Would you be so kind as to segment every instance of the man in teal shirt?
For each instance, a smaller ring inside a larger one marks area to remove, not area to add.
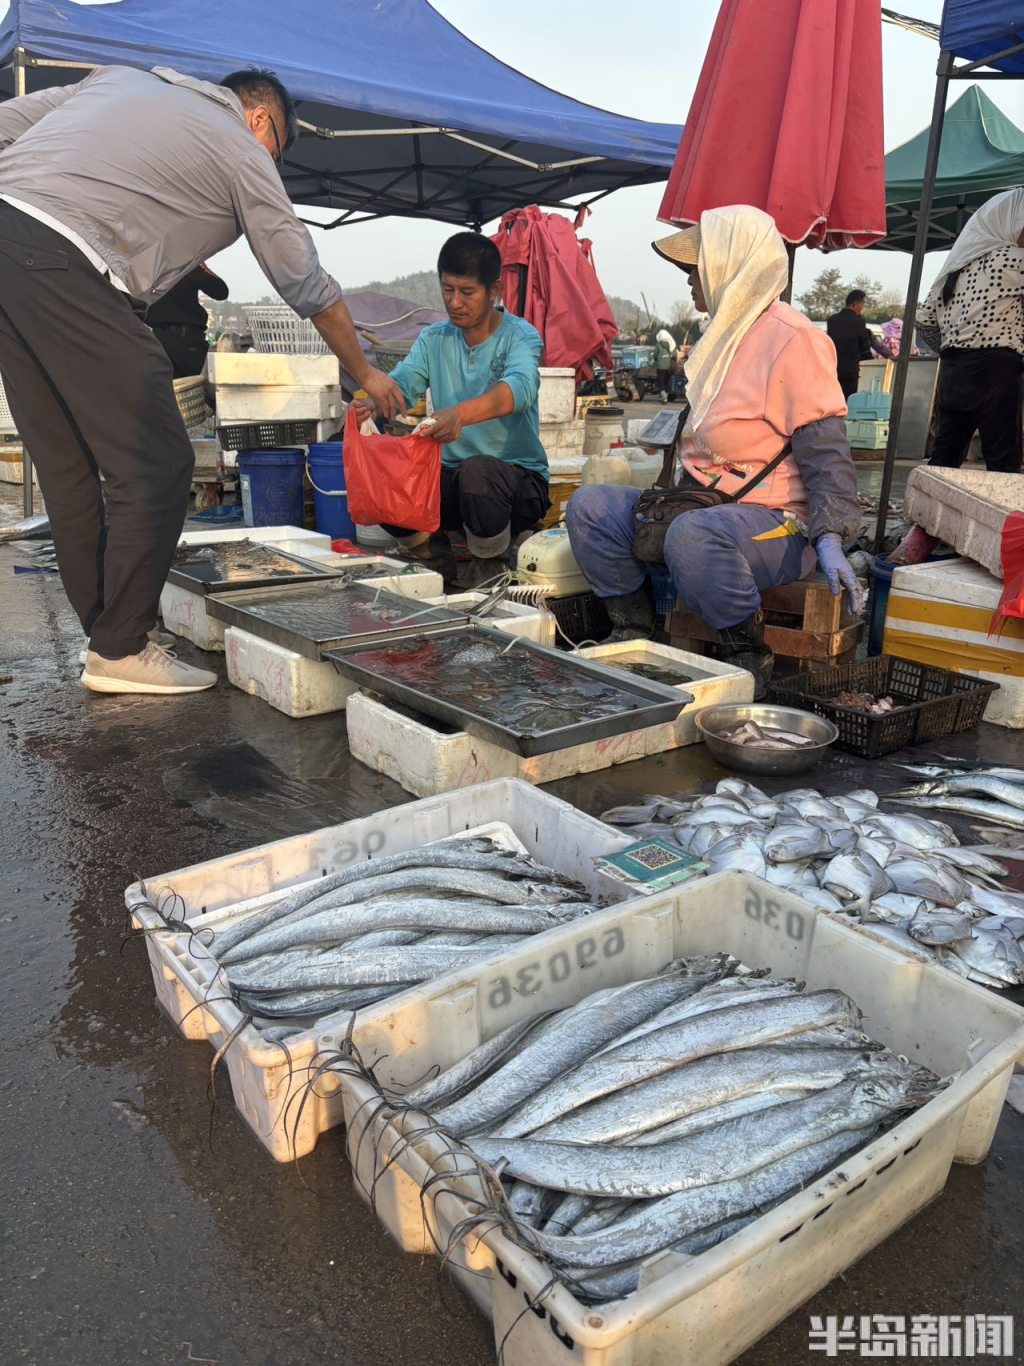
[[[543,344],[540,334],[527,321],[499,309],[501,260],[497,247],[480,233],[462,232],[447,240],[437,262],[442,296],[450,321],[426,327],[392,376],[413,406],[429,387],[434,408],[432,434],[442,443],[441,525],[433,535],[386,527],[398,539],[404,556],[439,570],[450,584],[455,578],[455,558],[446,532],[462,528],[473,560],[459,580],[461,587],[475,587],[495,579],[512,567],[513,541],[539,525],[549,505],[547,456],[539,438],[539,366]]]

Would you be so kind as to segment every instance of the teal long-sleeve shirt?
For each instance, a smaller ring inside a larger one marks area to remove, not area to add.
[[[483,395],[501,380],[509,387],[515,400],[512,414],[465,426],[459,438],[442,448],[442,463],[450,468],[473,456],[484,455],[498,458],[549,478],[547,457],[539,436],[539,364],[544,343],[534,326],[507,312],[491,337],[473,348],[467,345],[462,330],[449,322],[433,324],[422,331],[407,356],[391,373],[411,405],[417,403],[429,386],[435,410]]]

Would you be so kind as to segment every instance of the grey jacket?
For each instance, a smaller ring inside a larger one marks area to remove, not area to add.
[[[265,274],[288,304],[303,318],[319,313],[341,298],[341,287],[321,266],[308,230],[297,219],[273,160],[247,128],[241,103],[230,90],[162,68],[149,72],[123,67],[98,68],[78,84],[45,90],[0,104],[0,192],[52,215],[91,246],[136,299],[151,304],[200,263],[245,235]]]

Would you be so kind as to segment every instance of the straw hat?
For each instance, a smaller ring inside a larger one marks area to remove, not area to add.
[[[700,239],[700,230],[698,225],[694,225],[651,243],[653,249],[662,257],[687,269],[696,267],[699,259]]]

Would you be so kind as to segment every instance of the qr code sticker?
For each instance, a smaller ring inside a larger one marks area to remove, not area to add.
[[[629,860],[637,863],[648,870],[655,870],[679,862],[679,855],[673,852],[657,846],[647,846],[634,851],[630,851],[627,856]]]

